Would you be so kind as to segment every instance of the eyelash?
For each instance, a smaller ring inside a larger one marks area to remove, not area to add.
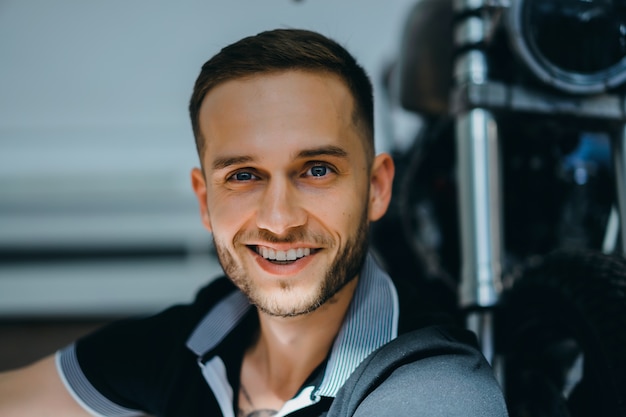
[[[259,178],[258,177],[258,176],[251,172],[247,170],[242,170],[234,173],[227,178],[228,181],[244,182],[251,181]],[[251,177],[247,180],[245,180],[237,179],[237,176],[241,174],[247,174]]]
[[[309,177],[322,178],[337,172],[332,165],[322,162],[313,162],[308,164],[303,176]],[[240,182],[247,182],[257,180],[261,178],[250,169],[242,169],[230,175],[227,179],[227,181]],[[309,172],[316,168],[326,168],[324,175],[316,176]],[[248,179],[237,179],[237,176],[241,174],[246,174],[251,177]]]
[[[318,177],[324,177],[328,175],[330,173],[332,173],[336,172],[333,168],[333,167],[326,163],[318,162],[314,162],[309,165],[305,172],[307,176]],[[312,174],[312,172],[310,176],[308,173],[314,169],[317,168],[323,168],[327,170],[324,174],[325,175],[317,176]]]

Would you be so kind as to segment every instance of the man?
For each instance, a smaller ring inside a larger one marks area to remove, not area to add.
[[[0,416],[126,416],[145,415],[187,417],[199,416],[448,415],[506,415],[503,399],[489,368],[466,332],[432,326],[395,338],[410,327],[398,329],[400,308],[394,285],[368,252],[368,225],[384,215],[390,200],[394,166],[389,154],[374,155],[372,86],[365,72],[345,49],[320,34],[301,30],[274,30],[251,36],[225,48],[203,66],[190,101],[190,116],[202,167],[193,169],[191,179],[204,227],[212,233],[220,263],[227,277],[218,279],[199,292],[194,304],[175,306],[151,318],[116,322],[30,367],[0,377]]]

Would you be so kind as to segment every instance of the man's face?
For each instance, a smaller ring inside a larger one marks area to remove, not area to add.
[[[195,169],[192,174],[193,187],[199,199],[204,225],[212,232],[220,263],[231,280],[265,313],[280,316],[300,315],[315,310],[358,274],[367,249],[367,230],[369,222],[383,216],[388,200],[381,208],[376,167],[371,175],[363,141],[353,121],[353,98],[339,79],[331,75],[297,71],[289,71],[229,81],[214,88],[205,98],[199,114],[200,129],[205,141],[202,171]],[[393,175],[393,165],[385,159],[390,180]],[[378,156],[374,166],[381,165]]]

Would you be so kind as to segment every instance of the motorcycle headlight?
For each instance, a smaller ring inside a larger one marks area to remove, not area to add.
[[[600,93],[620,86],[626,79],[626,0],[512,0],[509,11],[507,25],[515,51],[533,73],[542,81],[562,91],[577,94],[589,94]]]

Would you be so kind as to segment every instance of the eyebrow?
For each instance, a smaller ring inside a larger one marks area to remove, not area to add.
[[[255,160],[250,156],[238,156],[234,157],[229,157],[219,158],[214,161],[212,165],[213,170],[218,170],[226,168],[233,165],[246,163]]]
[[[297,155],[298,159],[318,157],[321,156],[331,156],[336,157],[345,158],[349,155],[345,150],[339,147],[331,145],[317,148],[301,150]],[[212,164],[213,170],[218,170],[226,168],[233,165],[244,164],[256,160],[252,156],[244,155],[243,156],[225,157],[216,159]]]
[[[308,158],[320,156],[331,156],[343,158],[347,158],[348,154],[345,150],[339,147],[330,145],[332,146],[325,146],[323,147],[304,150],[298,153],[297,158]]]

